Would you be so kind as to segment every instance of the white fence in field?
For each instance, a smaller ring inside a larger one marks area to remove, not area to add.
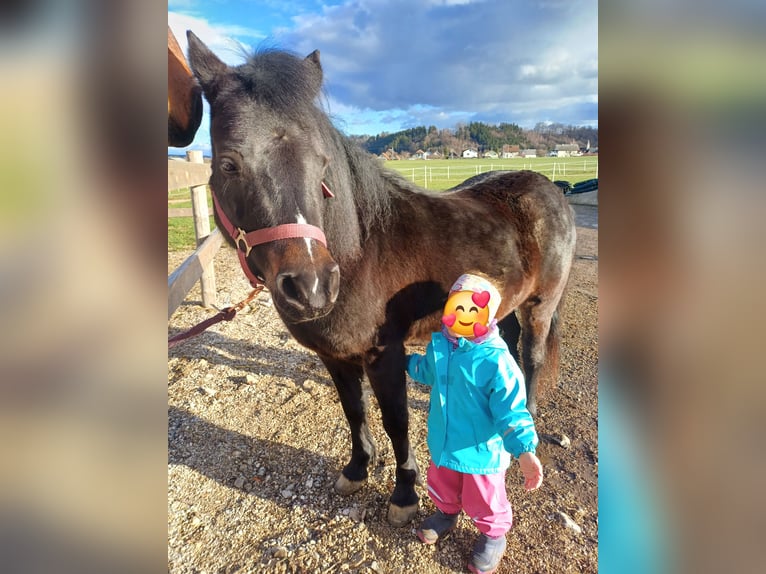
[[[530,162],[518,164],[492,164],[460,165],[460,160],[456,160],[454,165],[442,166],[430,166],[425,162],[418,162],[422,165],[410,167],[395,166],[390,168],[400,173],[415,183],[427,188],[435,182],[449,182],[456,184],[481,173],[497,170],[513,170],[527,169],[541,173],[553,181],[557,179],[564,179],[568,176],[584,176],[588,179],[593,178],[598,178],[598,161],[591,158],[587,158],[582,161],[556,162]]]

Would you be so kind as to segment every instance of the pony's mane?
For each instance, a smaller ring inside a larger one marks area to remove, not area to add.
[[[386,228],[393,211],[392,188],[387,185],[388,178],[380,176],[387,174],[385,170],[378,164],[378,160],[365,151],[334,127],[327,120],[330,127],[336,134],[336,138],[340,145],[340,151],[348,160],[353,195],[364,238],[369,236],[372,230],[377,227]]]

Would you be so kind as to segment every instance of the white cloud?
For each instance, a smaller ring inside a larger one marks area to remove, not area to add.
[[[262,31],[237,25],[225,24],[215,24],[204,18],[177,12],[168,12],[168,24],[176,37],[184,53],[188,53],[188,45],[186,37],[186,31],[191,30],[212,50],[225,62],[231,65],[241,64],[243,60],[243,49],[250,52],[253,47],[241,41],[233,38],[251,38],[257,41],[262,40],[268,36]]]
[[[471,109],[474,115],[496,115],[501,108],[505,113],[505,121],[514,121],[515,110],[554,107],[557,100],[563,109],[576,110],[571,102],[583,102],[597,94],[597,4],[591,1],[549,2],[464,2],[436,1],[417,3],[401,0],[360,0],[356,2],[324,8],[321,13],[294,18],[295,28],[283,36],[297,51],[307,53],[316,48],[321,51],[327,89],[335,98],[359,109],[406,111],[411,117],[434,116],[433,109],[450,118]],[[564,120],[574,124],[578,118]]]
[[[278,46],[305,54],[320,49],[330,113],[338,120],[339,127],[349,134],[388,131],[419,125],[454,127],[458,122],[485,121],[489,123],[514,122],[528,128],[542,120],[578,124],[597,122],[598,56],[597,4],[593,0],[539,1],[430,0],[414,3],[409,0],[359,0],[332,5],[324,4],[319,12],[309,13],[306,5],[293,11],[291,28],[273,27],[264,32],[233,25],[220,25],[196,15],[193,7],[169,13],[169,22],[185,50],[185,30],[190,28],[227,63],[235,65],[243,62],[242,50],[232,37],[258,44],[268,37]]]

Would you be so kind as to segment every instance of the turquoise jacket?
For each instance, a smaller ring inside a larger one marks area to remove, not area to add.
[[[532,418],[526,407],[526,397],[523,375],[510,353],[506,344],[496,332],[478,345],[460,336],[457,348],[441,333],[433,333],[425,355],[414,354],[407,357],[407,372],[415,381],[431,386],[430,406],[428,420],[428,445],[434,464],[467,474],[492,474],[506,470],[510,463],[510,454],[517,457],[524,452],[535,452],[538,440]]]

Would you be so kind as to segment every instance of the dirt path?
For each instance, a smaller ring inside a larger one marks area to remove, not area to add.
[[[291,339],[265,294],[237,318],[175,348],[168,357],[168,571],[174,573],[289,572],[464,573],[476,533],[468,518],[462,517],[454,535],[433,547],[421,544],[414,535],[414,523],[397,530],[386,523],[387,500],[393,486],[393,454],[381,424],[376,402],[371,400],[370,425],[379,447],[378,463],[364,489],[346,498],[335,494],[331,488],[350,451],[349,430],[330,379],[317,359]],[[577,254],[563,317],[562,364],[558,386],[540,400],[538,432],[544,437],[538,450],[546,472],[544,485],[535,493],[525,493],[517,464],[508,471],[508,489],[516,521],[508,537],[508,552],[497,573],[588,573],[597,571],[597,486],[598,464],[597,423],[597,265],[597,230],[578,227]],[[218,287],[223,305],[243,299],[250,289],[231,250],[222,250],[215,261]],[[429,459],[426,444],[427,389],[410,381],[411,438],[422,470]],[[198,288],[169,321],[169,335],[212,315],[200,306]],[[418,522],[434,510],[422,487]],[[189,253],[170,253],[168,269],[173,270]],[[567,526],[561,512],[575,523]]]

